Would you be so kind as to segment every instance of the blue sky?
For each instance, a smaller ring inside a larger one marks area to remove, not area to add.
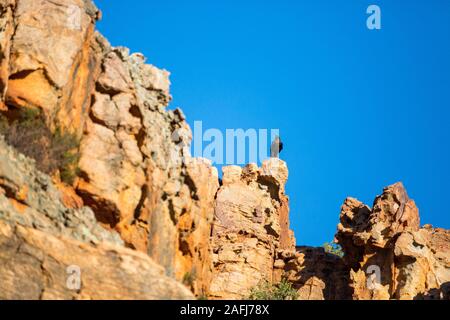
[[[286,0],[148,1],[128,0],[126,5],[121,1],[97,0],[96,3],[103,12],[103,20],[97,27],[114,45],[122,45],[148,56],[148,62],[171,71],[173,101],[171,107],[182,107],[192,127],[195,120],[202,120],[204,129],[255,128],[279,128],[286,147],[280,157],[289,164],[290,175],[287,190],[291,200],[291,224],[299,245],[320,245],[334,238],[340,207],[347,196],[353,196],[370,205],[386,185],[402,181],[419,208],[422,222],[450,229],[450,211],[448,207],[450,171],[450,0],[392,0],[386,1],[340,0]],[[371,4],[379,4],[382,14],[382,30],[371,31],[366,28],[366,8]]]

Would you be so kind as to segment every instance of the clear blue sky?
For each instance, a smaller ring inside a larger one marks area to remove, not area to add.
[[[171,71],[173,102],[170,107],[182,107],[191,126],[195,120],[202,120],[204,128],[279,128],[286,146],[281,157],[289,163],[290,175],[287,189],[291,200],[291,223],[299,244],[320,245],[333,239],[338,221],[340,207],[347,196],[353,196],[370,205],[383,187],[402,180],[411,196],[419,206],[422,222],[450,229],[449,189],[450,168],[450,0],[391,0],[387,1],[339,0],[290,0],[144,1],[134,0],[124,1],[96,0],[97,4],[104,14],[103,21],[97,26],[113,45],[123,45],[146,55],[150,63]],[[366,27],[366,8],[371,4],[380,5],[382,12],[382,31],[369,31]]]

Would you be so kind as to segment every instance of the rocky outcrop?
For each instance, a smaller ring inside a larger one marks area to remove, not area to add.
[[[104,243],[93,245],[62,237],[56,237],[48,233],[17,225],[11,225],[0,220],[0,280],[2,287],[0,294],[0,299],[53,300],[57,299],[74,300],[99,300],[112,299],[116,300],[155,299],[193,299],[191,292],[181,284],[166,276],[163,268],[154,262],[145,254],[125,248]]]
[[[169,73],[146,63],[142,53],[130,54],[126,48],[113,48],[95,29],[95,21],[102,15],[90,0],[1,0],[0,5],[1,20],[0,37],[2,74],[0,76],[1,108],[7,116],[25,107],[43,110],[49,127],[74,132],[80,139],[80,175],[72,187],[60,185],[58,189],[65,189],[63,203],[78,207],[85,205],[92,209],[96,218],[106,229],[118,231],[126,246],[148,254],[166,269],[166,274],[180,280],[189,276],[189,285],[196,294],[207,293],[211,267],[209,238],[214,211],[214,197],[218,187],[218,173],[207,160],[190,158],[188,147],[191,139],[190,129],[181,110],[167,111],[166,107],[171,99],[169,92]]]
[[[252,163],[244,168],[233,166],[223,168],[223,183],[216,196],[215,219],[213,230],[213,256],[214,268],[210,290],[210,297],[218,299],[239,299],[248,297],[250,290],[264,280],[272,281],[276,249],[293,249],[295,245],[287,220],[283,216],[288,210],[288,200],[284,193],[284,187],[288,177],[287,165],[279,159],[272,158],[263,163],[260,169]]]
[[[429,225],[420,228],[419,212],[413,200],[409,199],[405,189],[400,182],[384,189],[383,194],[375,198],[373,209],[353,198],[347,198],[342,206],[336,239],[343,249],[343,258],[333,252],[325,252],[324,248],[298,247],[294,250],[278,250],[274,266],[274,282],[279,282],[283,278],[287,279],[297,291],[299,300],[342,300],[346,299],[367,300],[402,299],[448,299],[450,272],[450,230],[436,229]]]
[[[169,73],[146,63],[145,56],[122,47],[113,47],[95,29],[95,23],[102,15],[90,0],[0,0],[0,114],[9,125],[19,118],[23,110],[41,110],[49,138],[54,133],[72,133],[79,141],[78,177],[70,185],[62,182],[57,171],[50,176],[38,171],[34,162],[20,154],[0,137],[0,279],[2,299],[147,299],[194,298],[188,289],[197,296],[207,296],[213,299],[239,299],[248,297],[251,290],[264,280],[275,284],[285,278],[297,289],[300,299],[434,299],[449,297],[450,265],[450,231],[420,225],[418,210],[400,183],[387,187],[371,208],[349,197],[343,205],[336,238],[345,252],[344,259],[321,248],[295,247],[294,235],[289,228],[289,199],[284,192],[289,170],[284,162],[276,158],[243,167],[224,167],[221,186],[216,170],[208,160],[190,157],[191,131],[181,110],[166,110],[171,99]],[[67,270],[76,265],[82,271],[81,288],[74,290],[67,286]]]
[[[349,285],[349,275],[348,270],[342,258],[334,254],[325,252],[324,248],[319,248],[300,246],[294,251],[280,250],[274,265],[274,274],[277,275],[275,282],[279,282],[284,278],[290,282],[297,291],[299,300],[347,300],[351,299],[351,291]]]
[[[430,226],[420,227],[418,210],[413,201],[409,199],[405,189],[400,182],[384,189],[382,195],[376,198],[372,209],[363,204],[355,199],[347,198],[342,208],[336,239],[341,245],[345,253],[344,261],[350,269],[350,282],[353,292],[353,299],[404,299],[441,298],[435,294],[450,280],[450,231],[441,229],[435,229]]]
[[[125,48],[111,48],[107,42],[99,36],[98,40],[103,51],[102,71],[96,83],[93,103],[81,145],[80,167],[82,174],[76,188],[85,202],[93,208],[99,221],[120,233],[128,246],[147,253],[166,268],[167,274],[181,280],[189,275],[189,284],[197,294],[206,293],[211,268],[209,239],[213,214],[214,197],[218,187],[218,173],[207,160],[190,158],[188,147],[192,135],[181,110],[166,111],[165,107],[170,100],[168,73],[146,64],[142,54],[130,55]]]
[[[87,207],[76,209],[66,207],[63,201],[64,195],[53,183],[49,177],[37,171],[33,161],[16,152],[0,138],[0,282],[2,286],[0,299],[192,299],[193,295],[182,285],[164,275],[164,269],[145,254],[124,247],[123,242],[115,231],[107,231],[98,224],[91,209]],[[75,266],[79,271],[79,288],[70,287],[71,274],[69,272]]]
[[[98,11],[90,1],[76,0],[59,0],[53,1],[37,0],[2,0],[0,4],[2,15],[2,73],[2,85],[4,93],[4,102],[15,107],[34,107],[43,109],[50,124],[58,122],[74,131],[80,133],[84,126],[85,112],[89,106],[92,87],[92,78],[97,62],[92,52],[91,43],[94,38],[94,24],[99,15]]]
[[[38,229],[53,235],[68,237],[81,241],[93,243],[107,242],[119,245],[124,245],[117,233],[106,230],[97,224],[94,214],[90,208],[84,207],[77,209],[68,208],[63,202],[63,195],[48,176],[35,169],[34,161],[20,154],[5,143],[2,137],[0,137],[0,220],[10,223]]]

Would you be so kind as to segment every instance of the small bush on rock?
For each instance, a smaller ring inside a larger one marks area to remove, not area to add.
[[[326,243],[322,246],[325,250],[325,252],[335,255],[342,258],[344,255],[344,253],[341,246],[333,242],[331,243]]]
[[[0,134],[5,136],[6,142],[13,147],[26,156],[35,160],[38,170],[50,175],[54,174],[59,171],[61,179],[64,183],[72,184],[78,172],[79,152],[78,154],[79,141],[74,134],[63,132],[57,128],[54,133],[47,127],[45,119],[40,110],[25,109],[20,111],[13,121],[0,114]]]
[[[194,274],[190,272],[186,272],[183,277],[182,283],[187,286],[188,286],[192,287],[194,283],[195,279],[195,275]]]
[[[252,289],[249,298],[251,300],[295,300],[299,297],[296,289],[291,286],[293,285],[284,278],[280,283],[276,284],[270,284],[269,282],[265,281],[256,287]]]

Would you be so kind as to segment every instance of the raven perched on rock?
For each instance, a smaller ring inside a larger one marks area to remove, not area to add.
[[[271,145],[271,157],[276,158],[278,158],[279,157],[279,153],[283,150],[283,143],[280,138],[279,136],[276,136],[274,140]]]

